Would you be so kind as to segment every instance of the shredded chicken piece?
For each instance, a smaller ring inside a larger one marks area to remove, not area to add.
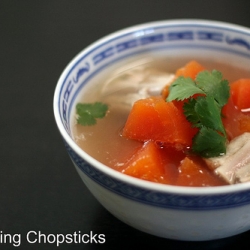
[[[235,174],[235,179],[237,184],[238,183],[249,182],[250,180],[250,163],[246,164],[243,168],[238,169]]]
[[[228,145],[227,148],[227,152],[225,155],[217,157],[206,159],[205,160],[209,167],[210,167],[219,175],[226,180],[229,184],[233,184],[238,183],[250,181],[250,133],[245,133],[233,139]]]
[[[132,70],[131,69],[120,73],[119,75],[115,74],[116,77],[109,79],[104,85],[101,91],[101,95],[103,96],[103,102],[110,103],[121,110],[128,111],[130,110],[135,101],[146,98],[152,96],[160,95],[164,87],[172,82],[174,78],[174,74],[165,72],[157,69],[151,69],[144,65],[143,65]]]

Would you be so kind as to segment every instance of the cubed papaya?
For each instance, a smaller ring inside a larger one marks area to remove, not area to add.
[[[230,91],[232,98],[233,102],[238,108],[239,109],[250,109],[250,79],[240,79],[230,84]]]
[[[185,157],[183,153],[172,148],[163,148],[156,143],[152,141],[148,141],[143,144],[143,146],[124,164],[122,172],[125,174],[141,179],[154,182],[166,184],[171,184],[175,183],[177,177],[178,171],[178,166],[181,160]]]
[[[217,186],[226,185],[226,183],[220,177],[216,175],[206,167],[205,163],[201,160],[197,158],[187,157],[184,158],[179,167],[179,174],[176,182],[175,185],[182,186],[202,187],[213,186]]]
[[[129,115],[123,130],[122,135],[127,138],[142,141],[146,141],[151,140],[161,142],[167,144],[171,144],[177,148],[183,149],[185,147],[190,147],[192,143],[192,138],[198,132],[197,128],[193,128],[190,122],[186,120],[183,110],[182,105],[177,105],[173,102],[168,102],[164,101],[162,97],[149,97],[151,98],[142,99],[135,102]]]
[[[178,69],[175,74],[177,78],[178,77],[181,76],[186,77],[191,77],[194,81],[198,73],[206,69],[205,68],[205,67],[201,65],[201,64],[194,60],[193,60],[189,62],[183,67]]]

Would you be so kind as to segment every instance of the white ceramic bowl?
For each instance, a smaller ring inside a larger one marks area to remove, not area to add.
[[[197,241],[217,239],[235,235],[250,229],[250,183],[227,186],[198,188],[186,187],[180,187],[151,183],[128,176],[111,169],[94,159],[78,147],[72,138],[72,116],[77,99],[82,89],[91,84],[93,79],[116,63],[129,58],[135,55],[147,53],[160,53],[168,55],[201,55],[208,58],[217,58],[222,61],[228,61],[244,65],[250,69],[250,30],[246,28],[219,22],[200,20],[168,20],[140,25],[119,31],[103,38],[82,51],[72,60],[63,72],[57,84],[54,96],[54,112],[57,125],[64,140],[68,152],[81,178],[90,191],[104,207],[120,220],[142,231],[158,236],[172,239]]]

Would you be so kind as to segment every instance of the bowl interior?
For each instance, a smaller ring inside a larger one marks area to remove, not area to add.
[[[78,147],[74,141],[72,131],[74,108],[83,92],[87,91],[98,83],[98,79],[119,65],[144,55],[170,57],[174,56],[183,57],[188,57],[194,59],[204,58],[216,60],[223,62],[229,62],[238,67],[247,68],[250,63],[250,32],[248,29],[234,25],[211,21],[195,20],[177,20],[173,21],[165,21],[150,23],[129,28],[115,33],[103,38],[90,46],[78,54],[65,69],[58,82],[55,93],[54,100],[54,110],[57,124],[62,135],[70,151],[75,153],[89,163],[96,166],[98,170],[119,180],[126,180],[129,184],[135,183],[134,179],[123,175],[104,166],[96,161],[86,154]],[[214,189],[207,189],[199,190],[190,188],[189,191],[185,188],[167,187],[171,192],[190,192],[194,194],[203,193],[217,193],[219,189],[224,192],[229,192],[239,189],[249,189],[249,184],[244,185],[234,185],[234,187],[225,187]],[[163,191],[165,188],[158,184],[147,184],[143,181],[137,180],[136,185]]]
[[[211,59],[218,58],[219,61],[228,62],[228,61],[237,66],[246,67],[250,60],[250,32],[243,28],[233,25],[216,22],[200,21],[186,21],[173,21],[159,22],[136,26],[113,34],[102,39],[81,52],[78,56],[74,58],[65,70],[59,80],[55,96],[55,110],[60,119],[56,121],[62,124],[65,131],[71,136],[72,119],[74,105],[78,100],[81,91],[87,90],[89,83],[91,84],[105,72],[110,72],[112,68],[127,61],[142,55],[163,56],[179,56],[194,58],[206,58]]]

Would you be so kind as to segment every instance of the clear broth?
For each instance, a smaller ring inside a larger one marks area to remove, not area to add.
[[[131,85],[126,89],[126,80],[132,71],[140,71],[144,67],[146,74],[150,74],[152,72],[161,74],[170,73],[174,74],[177,69],[184,66],[188,61],[195,59],[209,70],[215,69],[219,70],[223,73],[223,77],[231,82],[240,78],[250,77],[250,72],[242,67],[233,65],[229,63],[222,63],[216,60],[206,60],[198,58],[163,58],[143,57],[145,58],[140,58],[126,64],[117,66],[116,70],[111,70],[111,72],[107,72],[100,77],[97,83],[93,84],[93,87],[84,92],[79,100],[81,102],[106,102],[107,100],[111,100],[117,96],[117,99],[124,99],[126,94],[131,90]],[[106,117],[98,120],[96,125],[92,126],[82,126],[74,123],[73,128],[73,133],[76,143],[87,153],[102,163],[118,170],[132,153],[142,144],[140,142],[129,140],[122,137],[120,135],[129,113],[129,109],[120,107],[120,106],[109,101],[107,104],[109,105],[109,111]],[[117,87],[119,81],[125,81],[121,88]],[[113,86],[107,90],[107,85]],[[138,77],[138,81],[140,81],[141,77]],[[111,95],[112,98],[108,99]]]

